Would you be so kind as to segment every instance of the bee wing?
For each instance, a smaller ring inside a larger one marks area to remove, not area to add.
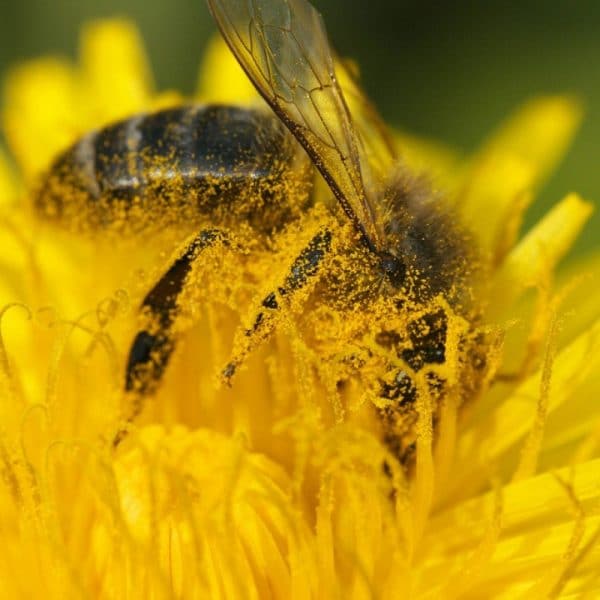
[[[363,171],[369,167],[361,164],[362,143],[355,131],[344,96],[335,76],[334,62],[321,16],[307,0],[208,0],[209,7],[226,41],[239,62],[260,93],[305,149],[325,179],[348,216],[373,249],[380,248],[383,235],[381,221],[377,216],[373,201],[369,198]]]
[[[396,144],[391,133],[375,107],[362,90],[353,64],[334,56],[336,72],[339,84],[352,116],[358,136],[360,140],[359,153],[364,176],[364,165],[368,164],[376,179],[373,189],[377,189],[380,193],[394,165],[398,159]]]

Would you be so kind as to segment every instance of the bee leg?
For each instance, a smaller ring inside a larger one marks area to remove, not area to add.
[[[126,368],[125,381],[125,391],[130,404],[126,418],[127,422],[133,421],[142,410],[144,399],[156,391],[177,342],[172,327],[177,314],[177,300],[185,285],[193,264],[199,257],[203,251],[217,243],[227,244],[226,236],[218,229],[208,229],[200,232],[187,247],[184,252],[173,264],[146,296],[140,307],[140,311],[145,317],[147,325],[137,333],[130,350]],[[125,430],[119,430],[113,441],[113,446],[117,446],[125,434]]]
[[[269,338],[275,328],[277,318],[282,307],[289,305],[295,293],[304,288],[318,273],[322,261],[329,252],[331,245],[331,233],[327,230],[320,230],[311,240],[295,259],[282,285],[265,296],[258,309],[251,328],[244,331],[234,342],[234,357],[222,371],[223,380],[227,385],[231,385],[231,379],[250,351],[263,341]]]

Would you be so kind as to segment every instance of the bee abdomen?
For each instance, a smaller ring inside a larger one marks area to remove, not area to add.
[[[296,158],[297,147],[283,126],[271,115],[262,111],[214,105],[173,108],[125,120],[86,135],[58,157],[44,180],[37,196],[36,207],[44,215],[76,230],[101,228],[112,226],[137,230],[145,228],[151,221],[160,225],[175,221],[187,222],[220,209],[232,211],[231,202],[247,203],[251,197],[262,204],[269,195],[267,182],[277,182]]]

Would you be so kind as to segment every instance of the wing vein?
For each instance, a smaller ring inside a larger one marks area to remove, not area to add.
[[[391,164],[389,145],[380,132],[380,122],[371,123],[371,108],[352,81],[348,87],[354,101],[358,96],[359,122],[354,123],[343,89],[336,77],[334,55],[330,48],[322,18],[307,0],[208,0],[208,4],[226,41],[242,67],[263,97],[308,153],[342,207],[369,247],[375,251],[382,250],[385,236],[384,224],[385,208],[382,189],[373,189],[373,185],[382,180],[380,166]],[[378,145],[368,144],[367,132],[373,134]],[[372,151],[376,146],[378,154]]]

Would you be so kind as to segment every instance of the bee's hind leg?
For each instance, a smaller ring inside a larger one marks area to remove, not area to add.
[[[227,244],[227,239],[224,233],[217,229],[206,229],[199,233],[145,297],[140,307],[140,311],[143,315],[147,325],[137,333],[130,349],[125,376],[125,387],[127,406],[127,413],[124,418],[128,423],[133,421],[141,412],[145,398],[153,394],[158,386],[176,345],[176,338],[172,327],[177,315],[177,300],[185,286],[193,265],[205,250],[217,244]],[[113,445],[117,446],[125,434],[125,429],[121,429],[114,438]]]
[[[286,277],[282,284],[264,297],[256,311],[256,315],[250,328],[241,331],[234,343],[234,351],[233,358],[222,371],[222,376],[225,383],[229,385],[238,368],[252,349],[270,337],[275,328],[277,319],[283,307],[289,304],[296,293],[315,280],[321,266],[322,261],[331,249],[331,232],[327,229],[322,229],[315,235],[294,260]]]

